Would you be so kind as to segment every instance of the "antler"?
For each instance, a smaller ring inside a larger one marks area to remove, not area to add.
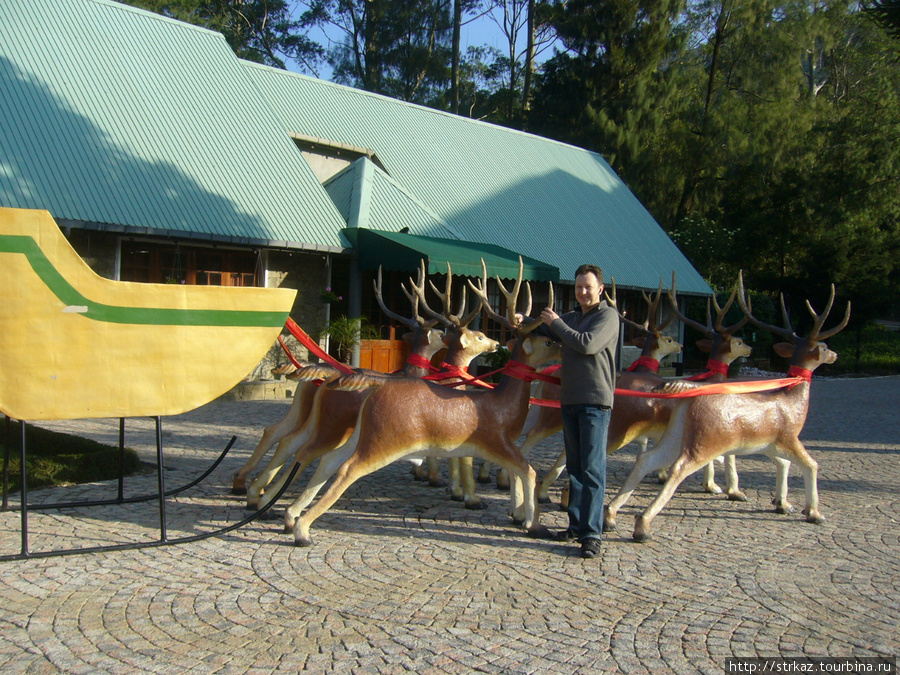
[[[432,288],[442,302],[444,309],[444,316],[457,327],[462,328],[467,327],[479,314],[481,309],[480,304],[471,312],[467,316],[462,316],[465,311],[466,303],[466,287],[463,285],[460,308],[458,314],[453,314],[451,310],[451,294],[452,276],[451,265],[447,261],[447,274],[445,292],[441,293],[432,281],[428,281]],[[424,268],[424,259],[422,264]],[[424,302],[424,293],[422,297]]]
[[[807,298],[806,305],[814,320],[814,326],[807,340],[824,341],[844,329],[849,322],[850,314],[850,302],[848,301],[844,317],[842,321],[838,326],[823,333],[820,332],[824,322],[831,310],[835,296],[835,286],[831,283],[830,296],[827,305],[822,314],[817,314]]]
[[[737,287],[736,285],[724,307],[720,307],[714,294],[711,299],[716,315],[715,325],[713,321],[710,307],[710,298],[707,299],[707,326],[688,318],[679,310],[676,297],[676,273],[673,269],[672,278],[672,286],[667,293],[674,312],[683,323],[692,327],[711,339],[716,335],[731,335],[748,323],[749,318],[745,312],[743,318],[733,325],[727,327],[723,326],[723,322],[737,295]]]
[[[616,309],[622,321],[636,330],[645,334],[658,336],[675,318],[675,314],[673,314],[661,325],[657,325],[656,318],[663,290],[663,284],[661,279],[659,288],[654,298],[649,297],[646,292],[642,291],[643,298],[648,305],[648,314],[644,322],[640,324],[628,318],[619,310],[616,300],[616,287],[614,277],[610,278],[612,293],[611,295],[604,289],[604,296],[610,306]]]
[[[412,318],[407,318],[397,314],[388,309],[383,300],[382,291],[382,269],[379,265],[377,281],[373,281],[376,299],[383,312],[390,318],[414,330],[420,326],[429,328],[435,326],[438,321],[432,321],[426,322],[424,318],[419,315],[418,306],[418,297],[409,292],[401,283],[401,287],[404,293],[410,301],[412,306]]]
[[[522,284],[524,272],[523,260],[520,255],[518,274],[512,290],[507,290],[499,276],[497,276],[498,285],[507,302],[507,317],[501,316],[491,306],[486,292],[487,284],[487,275],[486,266],[482,257],[482,276],[478,286],[469,281],[469,285],[478,296],[489,317],[521,336],[529,333],[536,329],[541,322],[536,321],[525,325],[518,325],[515,316],[518,297]],[[526,308],[523,314],[530,315],[532,308],[532,297],[530,284],[526,281]],[[549,294],[549,306],[553,306],[554,300],[553,286],[551,282]]]

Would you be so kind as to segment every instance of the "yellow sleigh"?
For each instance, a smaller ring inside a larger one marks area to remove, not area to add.
[[[47,211],[0,208],[0,411],[14,419],[33,420],[172,415],[190,410],[219,397],[248,374],[274,343],[288,316],[297,291],[284,289],[234,288],[117,282],[99,277],[79,258]]]

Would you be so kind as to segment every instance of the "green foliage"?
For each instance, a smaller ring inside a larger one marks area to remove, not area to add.
[[[822,374],[858,373],[875,375],[900,374],[900,332],[888,330],[878,324],[870,324],[857,331],[847,329],[828,340],[828,346],[838,353],[839,357],[835,364],[822,368]]]
[[[366,318],[350,318],[342,315],[331,321],[319,334],[319,338],[329,336],[333,346],[337,353],[337,358],[345,363],[350,363],[352,349],[359,344],[361,340],[374,340],[379,339],[380,335],[376,328],[370,324]]]
[[[27,469],[28,490],[42,487],[110,480],[119,477],[119,448],[104,445],[91,440],[59,433],[28,425],[26,429]],[[13,446],[10,450],[9,483],[12,492],[21,490],[18,442],[20,431],[16,430],[13,434]],[[124,454],[124,475],[130,475],[140,470],[140,462],[135,451],[126,447]],[[5,444],[0,441],[0,449]]]
[[[316,19],[312,11],[304,12],[298,20],[293,18],[291,4],[283,0],[119,0],[126,3],[222,33],[237,56],[243,59],[285,69],[285,58],[295,62],[314,74],[324,55],[324,49],[309,38],[307,32]]]

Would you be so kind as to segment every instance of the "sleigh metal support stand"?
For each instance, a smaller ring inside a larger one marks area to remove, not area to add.
[[[238,439],[234,436],[211,466],[193,481],[174,489],[165,490],[161,417],[155,417],[156,433],[158,491],[154,494],[131,497],[124,497],[124,460],[125,418],[120,418],[119,429],[119,472],[116,498],[39,504],[29,505],[26,475],[26,421],[19,421],[19,444],[21,493],[20,518],[21,550],[18,554],[0,555],[0,561],[64,556],[75,554],[137,549],[193,542],[221,535],[239,528],[251,522],[268,510],[278,499],[291,483],[299,468],[299,464],[294,464],[289,476],[276,496],[265,505],[236,523],[204,533],[170,539],[167,532],[166,499],[186,491],[203,481],[218,467]],[[154,500],[158,501],[160,535],[158,540],[77,548],[31,551],[29,545],[28,512],[149,502]],[[13,420],[6,418],[6,437],[3,466],[3,477],[2,511],[8,511],[8,472],[13,433]]]

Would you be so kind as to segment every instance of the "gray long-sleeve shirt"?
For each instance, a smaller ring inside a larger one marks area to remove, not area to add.
[[[615,309],[602,300],[599,306],[584,313],[580,307],[564,314],[552,322],[548,329],[562,344],[562,366],[560,370],[561,383],[560,400],[563,405],[584,404],[607,406],[611,408],[613,404],[616,374],[615,357],[619,334],[619,317]]]

